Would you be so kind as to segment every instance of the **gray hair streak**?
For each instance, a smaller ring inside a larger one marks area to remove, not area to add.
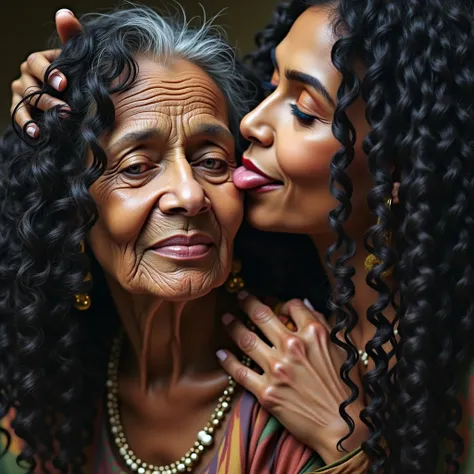
[[[100,64],[102,55],[107,55],[107,47],[111,39],[115,42],[119,40],[123,47],[134,56],[141,54],[151,54],[163,65],[176,58],[185,59],[199,66],[214,80],[226,99],[229,109],[229,121],[232,132],[237,135],[239,121],[247,111],[250,103],[254,98],[255,90],[250,82],[237,69],[234,49],[228,43],[224,30],[214,23],[218,15],[207,20],[203,8],[203,17],[197,26],[192,26],[193,21],[200,19],[194,18],[188,21],[184,10],[179,4],[176,13],[163,16],[151,8],[132,4],[130,8],[116,10],[110,13],[85,15],[86,22],[106,24],[107,28],[101,39],[101,45],[97,45],[99,50],[95,64]]]

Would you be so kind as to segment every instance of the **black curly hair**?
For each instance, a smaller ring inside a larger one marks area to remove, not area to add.
[[[82,473],[85,460],[85,448],[92,443],[93,429],[103,393],[110,340],[117,330],[118,318],[101,269],[91,252],[81,253],[80,246],[97,218],[97,209],[87,190],[105,169],[106,157],[99,144],[100,137],[113,126],[115,115],[111,94],[125,90],[132,85],[138,71],[134,56],[154,45],[152,35],[155,27],[182,48],[182,55],[202,66],[220,86],[229,103],[231,132],[235,135],[238,154],[246,143],[239,140],[238,124],[243,114],[261,97],[258,82],[244,65],[236,61],[232,50],[210,23],[192,30],[183,18],[173,17],[164,19],[149,8],[141,7],[114,11],[107,15],[89,16],[83,20],[84,32],[67,43],[60,56],[45,73],[45,79],[55,67],[68,76],[68,89],[62,93],[55,92],[46,82],[41,91],[24,98],[33,104],[44,93],[56,96],[67,102],[71,110],[55,108],[43,113],[33,108],[33,115],[41,130],[40,138],[32,141],[25,132],[27,125],[21,131],[13,124],[0,138],[0,422],[14,409],[12,428],[25,445],[17,460],[31,474],[38,468],[43,472],[50,472],[51,465],[63,473]],[[258,295],[273,294],[285,299],[295,296],[310,298],[317,308],[325,309],[324,291],[313,291],[316,280],[323,289],[328,286],[320,267],[315,267],[308,255],[318,259],[311,242],[303,236],[261,233],[244,223],[236,241],[235,253],[243,261],[243,272],[249,288]],[[73,307],[74,294],[89,292],[93,303],[89,310],[80,312]],[[0,427],[0,439],[8,452],[11,436],[7,430]],[[85,168],[84,158],[87,148],[93,151],[93,164]],[[303,268],[308,277],[302,281],[297,278]],[[191,54],[196,47],[203,53],[201,57]],[[93,284],[84,278],[91,271]],[[100,51],[100,44],[108,46]]]
[[[464,364],[473,356],[474,316],[474,259],[474,147],[474,61],[473,0],[294,0],[277,5],[271,23],[256,36],[257,49],[246,58],[262,81],[268,81],[273,71],[271,52],[286,35],[297,17],[311,6],[327,8],[331,13],[337,40],[332,49],[332,63],[341,72],[342,81],[338,91],[332,131],[342,146],[331,162],[330,192],[340,203],[329,215],[329,222],[336,235],[336,243],[327,251],[326,260],[336,280],[330,308],[337,316],[331,339],[348,353],[340,375],[352,390],[352,396],[339,409],[352,432],[353,422],[344,410],[358,395],[357,387],[350,381],[349,374],[359,357],[348,337],[359,317],[351,305],[354,289],[350,259],[355,254],[355,242],[343,229],[350,214],[353,185],[346,171],[354,156],[355,130],[346,114],[348,108],[360,95],[366,103],[366,117],[372,128],[363,144],[374,185],[368,196],[368,205],[379,223],[367,230],[364,247],[382,261],[367,276],[367,284],[378,292],[378,299],[368,310],[366,317],[377,329],[366,349],[376,366],[362,380],[369,403],[360,416],[370,428],[370,437],[363,447],[373,460],[370,473],[432,474],[441,455],[440,444],[444,438],[450,446],[444,460],[448,472],[459,472],[458,460],[464,449],[462,440],[455,430],[461,419],[461,408],[456,396]],[[391,196],[394,181],[400,181],[399,204],[393,212],[386,205],[386,199]],[[399,326],[400,342],[393,338],[393,324],[383,314],[392,305]],[[387,285],[381,275],[393,266],[396,288]],[[354,60],[362,60],[366,68],[363,79],[353,72]],[[333,265],[331,257],[341,248],[342,255]],[[383,349],[389,341],[395,349],[388,353]],[[389,360],[396,355],[397,363],[389,370]],[[341,329],[345,335],[342,341],[336,335]],[[392,234],[391,243],[383,237]]]

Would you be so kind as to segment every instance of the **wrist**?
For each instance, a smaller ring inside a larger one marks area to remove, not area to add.
[[[367,426],[359,420],[354,420],[356,423],[352,434],[339,445],[339,441],[345,437],[348,433],[348,427],[344,422],[344,428],[340,427],[333,429],[329,433],[330,427],[326,428],[323,439],[311,441],[311,445],[307,445],[320,455],[324,461],[326,465],[332,464],[360,447],[369,438],[369,430]]]

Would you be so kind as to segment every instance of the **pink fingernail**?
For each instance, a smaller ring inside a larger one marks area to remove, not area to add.
[[[35,138],[37,127],[33,125],[29,125],[26,130],[26,132],[31,138]]]
[[[305,306],[309,309],[313,311],[315,311],[315,310],[310,301],[306,298],[303,301]]]
[[[67,9],[61,9],[56,12],[56,17],[60,14],[68,14],[74,17],[75,17],[74,13],[71,10]]]
[[[239,300],[243,300],[247,298],[249,295],[249,293],[245,291],[242,291],[238,293],[237,297]]]
[[[225,361],[227,358],[228,357],[226,352],[222,350],[218,350],[216,353],[217,356],[220,361]]]
[[[227,326],[235,320],[235,317],[231,314],[229,313],[227,313],[223,315],[222,320],[223,324]]]
[[[63,80],[59,75],[55,75],[50,79],[50,83],[53,88],[59,91],[59,88]]]

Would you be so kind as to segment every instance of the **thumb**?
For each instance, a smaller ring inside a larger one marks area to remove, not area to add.
[[[82,32],[82,26],[79,20],[75,16],[71,10],[65,9],[61,9],[57,11],[55,19],[56,21],[56,26],[58,34],[63,44],[70,40],[73,37]]]

